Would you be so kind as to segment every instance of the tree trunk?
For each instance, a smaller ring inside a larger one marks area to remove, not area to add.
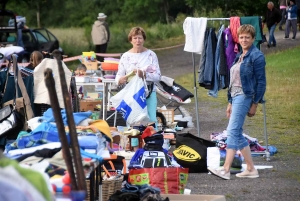
[[[40,9],[38,1],[37,3],[37,13],[36,11],[37,19],[37,27],[40,28],[41,27],[40,20]]]
[[[166,23],[169,24],[168,10],[168,6],[169,8],[168,4],[168,0],[164,0],[163,3],[164,1],[163,5],[164,3],[163,7],[164,5],[164,10],[166,19]]]

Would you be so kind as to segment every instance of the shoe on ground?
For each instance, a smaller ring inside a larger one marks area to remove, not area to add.
[[[236,174],[236,177],[243,178],[258,178],[259,176],[259,174],[257,170],[256,169],[250,172],[249,170],[246,170],[241,173]]]
[[[270,44],[267,44],[267,47],[270,48],[271,47]]]
[[[279,27],[279,30],[282,31],[283,31],[282,27]]]
[[[295,37],[292,37],[292,40],[295,40]]]
[[[272,44],[272,47],[276,47],[276,44]]]
[[[289,37],[285,37],[282,39],[289,39]]]
[[[223,179],[228,180],[230,179],[230,172],[226,173],[224,168],[223,167],[219,168],[214,168],[208,167],[209,172],[211,172],[211,174],[212,174]]]

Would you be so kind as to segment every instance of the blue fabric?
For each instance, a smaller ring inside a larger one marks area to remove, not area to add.
[[[80,148],[85,149],[97,149],[98,145],[98,137],[94,135],[91,135],[87,136],[82,136],[78,137],[78,141]]]
[[[206,55],[210,55],[205,58],[206,59],[205,63],[204,72],[204,77],[203,79],[205,87],[210,88],[213,83],[212,82],[213,78],[213,74],[215,66],[215,62],[214,55],[215,57],[216,39],[215,29],[214,28],[210,28],[209,33],[207,40]]]
[[[297,9],[298,11],[297,5],[294,4],[291,9],[288,9],[287,12],[287,16],[289,12],[290,13],[290,17],[293,18],[297,19]]]
[[[20,149],[25,148],[32,147],[44,144],[51,142],[60,142],[59,137],[58,131],[56,125],[54,125],[48,122],[43,122],[33,131],[31,132],[27,135],[23,135],[16,140],[17,146]]]
[[[219,83],[220,71],[219,73],[220,65],[220,49],[223,48],[223,44],[221,44],[223,40],[222,35],[222,33],[224,29],[224,25],[222,25],[222,26],[219,30],[217,36],[217,45],[215,53],[215,66],[213,76],[213,87],[208,93],[208,95],[215,97],[219,96],[218,95],[218,91],[220,87],[219,88]]]
[[[92,112],[81,112],[77,113],[73,113],[73,114],[75,125],[77,125],[82,121],[85,119],[89,118],[92,114]],[[43,115],[43,119],[49,122],[55,122],[54,115],[53,117],[53,112],[52,108],[49,108]],[[64,125],[67,125],[67,119],[66,110],[64,109],[60,111],[62,112],[61,113]]]
[[[96,154],[89,153],[84,151],[85,150],[80,149],[81,156],[84,158],[89,158],[94,159],[100,162],[104,161],[102,160],[104,159]]]
[[[146,150],[142,148],[141,148],[137,150],[133,156],[130,161],[130,165],[133,164],[139,164],[136,162],[139,162],[139,159],[142,155],[143,157],[143,155]],[[164,153],[168,154],[168,150],[164,149],[163,148]]]
[[[251,98],[255,104],[256,104],[262,101],[266,88],[266,82],[265,67],[266,65],[265,58],[262,52],[257,48],[253,45],[252,46],[248,51],[244,57],[240,67],[240,75],[242,86],[243,91],[246,96]],[[230,91],[228,89],[228,100],[231,104],[232,100],[232,99]],[[241,53],[236,56],[235,60],[235,64],[238,60]]]
[[[227,147],[228,149],[241,150],[245,147],[249,145],[247,140],[243,135],[243,125],[247,114],[249,110],[252,103],[252,99],[251,97],[247,97],[244,94],[233,97],[232,104],[232,111],[230,116],[229,123],[227,129]]]
[[[269,39],[268,43],[271,47],[272,43],[274,45],[276,45],[276,40],[275,39],[274,32],[276,28],[276,24],[272,25],[274,26],[268,27],[269,35]]]

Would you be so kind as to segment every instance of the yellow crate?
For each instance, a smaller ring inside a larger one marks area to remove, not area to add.
[[[165,117],[167,122],[172,122],[170,123],[174,122],[174,110],[170,109],[165,109],[167,110],[159,110],[159,112],[161,112]]]

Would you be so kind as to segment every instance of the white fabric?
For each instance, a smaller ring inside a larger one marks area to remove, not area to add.
[[[65,108],[60,82],[58,67],[57,60],[55,59],[49,59],[47,58],[42,60],[42,61],[39,65],[35,67],[34,72],[34,103],[41,104],[46,104],[51,105],[47,87],[46,86],[44,79],[44,72],[47,68],[52,69],[53,75],[53,77],[55,81],[55,89],[57,93],[58,99],[59,104],[60,108]],[[66,82],[67,82],[68,90],[69,91],[72,73],[62,61],[62,66],[64,70],[65,74]]]
[[[201,53],[203,49],[204,40],[205,32],[207,24],[207,18],[197,18],[187,17],[184,22],[183,24],[183,28],[185,36],[185,44],[184,51],[196,53],[201,54]]]
[[[15,118],[13,112],[7,119],[0,123],[0,137],[1,135],[2,134],[8,130],[12,128],[12,126],[15,122]]]
[[[207,147],[207,167],[215,168],[219,168],[220,166],[220,151],[218,147]]]
[[[124,76],[136,69],[140,69],[144,71],[146,71],[146,81],[153,82],[159,82],[161,78],[161,74],[158,61],[157,56],[153,51],[149,49],[145,51],[140,53],[135,53],[127,52],[123,54],[120,60],[117,74],[115,79],[117,84],[119,81],[120,77]],[[156,91],[155,86],[154,87],[153,91]]]
[[[60,148],[61,147],[61,143],[59,142],[51,142],[53,143],[49,143],[41,145],[34,147],[26,148],[22,149],[18,149],[7,151],[9,152],[5,151],[5,152],[8,157],[12,157],[13,156],[27,154],[35,152],[35,151],[45,149],[45,148],[50,149]]]
[[[24,48],[19,46],[11,46],[7,47],[1,47],[0,49],[0,53],[4,55],[4,58],[0,60],[0,65],[6,60],[4,59],[9,59],[9,55],[10,56],[15,53],[16,53],[16,54],[21,52],[24,51]]]
[[[163,76],[161,76],[161,81],[165,83],[167,85],[171,87],[173,86],[174,79],[169,77]]]
[[[32,129],[30,130],[34,130],[43,122],[43,118],[39,116],[40,117],[35,117],[27,121],[28,128]]]
[[[8,166],[3,168],[1,166],[0,171],[0,181],[6,182],[15,187],[19,190],[23,192],[24,192],[24,196],[25,196],[29,199],[27,200],[36,201],[45,201],[45,199],[41,194],[31,183],[21,176],[17,170],[13,167],[12,166]]]

